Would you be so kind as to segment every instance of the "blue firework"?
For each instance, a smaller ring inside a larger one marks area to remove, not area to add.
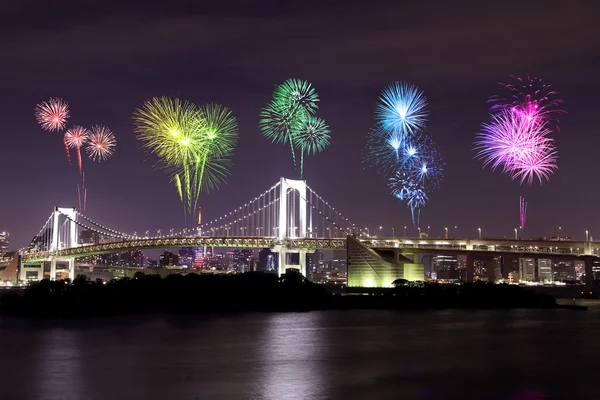
[[[391,171],[393,171],[399,163],[402,163],[405,157],[405,148],[404,137],[396,132],[387,132],[378,127],[371,130],[367,137],[367,143],[364,149],[364,162],[375,169],[386,178]]]
[[[395,82],[383,90],[376,108],[376,118],[383,129],[389,132],[396,132],[405,136],[411,135],[423,129],[427,121],[428,113],[427,108],[427,100],[424,92],[414,85],[404,82]]]
[[[420,146],[416,146],[410,151],[415,153],[409,159],[406,163],[408,168],[408,174],[412,180],[421,186],[427,193],[436,190],[440,185],[443,179],[443,173],[445,165],[445,161],[441,155],[438,145],[431,140],[428,136],[423,135],[424,137],[421,142]]]
[[[383,90],[376,111],[377,124],[367,136],[367,143],[364,150],[364,161],[379,172],[386,180],[393,196],[406,203],[411,210],[412,219],[415,226],[419,225],[420,210],[428,202],[428,193],[438,188],[442,181],[445,164],[438,147],[424,130],[428,114],[426,108],[427,102],[424,93],[414,85],[397,81]]]

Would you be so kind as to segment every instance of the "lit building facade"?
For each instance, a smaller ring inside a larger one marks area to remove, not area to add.
[[[534,282],[536,279],[536,266],[535,259],[531,258],[519,258],[520,276],[520,280],[526,282]]]
[[[10,235],[7,231],[3,231],[1,232],[0,233],[0,258],[4,258],[5,254],[9,252],[10,242]]]
[[[347,237],[347,268],[348,274],[347,283],[349,287],[393,287],[392,282],[398,279],[405,279],[411,281],[420,281],[424,280],[424,270],[423,265],[413,262],[417,255],[411,254],[412,259],[401,253],[398,249],[382,250],[376,250],[369,248],[353,237]]]
[[[552,283],[554,279],[553,276],[553,267],[551,259],[537,259],[537,281],[544,283]]]

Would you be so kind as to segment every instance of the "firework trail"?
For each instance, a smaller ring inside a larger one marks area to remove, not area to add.
[[[97,125],[92,127],[91,133],[87,136],[86,149],[89,157],[94,161],[100,162],[105,161],[111,157],[114,153],[116,145],[116,140],[114,134],[106,127],[101,125]]]
[[[376,108],[376,125],[367,136],[367,143],[363,150],[365,163],[384,177],[393,196],[406,203],[410,209],[414,227],[419,225],[420,211],[428,201],[428,193],[437,189],[441,184],[445,164],[438,147],[424,130],[428,115],[425,93],[415,86],[404,82],[395,82],[383,90]]]
[[[237,143],[238,134],[236,120],[230,110],[219,105],[208,105],[201,107],[176,99],[161,97],[146,102],[134,112],[134,125],[136,133],[144,148],[158,157],[160,163],[170,176],[184,205],[184,213],[194,215],[201,191],[215,189],[224,181],[229,174],[230,158]]]
[[[527,203],[523,197],[520,197],[520,225],[521,229],[525,228],[527,209]]]
[[[66,126],[69,115],[69,108],[66,102],[59,98],[51,98],[47,101],[44,101],[38,104],[35,109],[35,113],[36,119],[41,128],[48,131],[60,131]]]
[[[275,87],[272,101],[261,110],[259,127],[263,135],[274,143],[289,144],[294,166],[296,168],[296,148],[300,151],[301,156],[300,165],[300,178],[303,174],[304,154],[315,154],[323,150],[329,143],[329,136],[330,132],[324,120],[319,119],[314,116],[318,108],[319,97],[311,83],[296,79],[289,79]]]
[[[82,164],[81,149],[86,143],[90,137],[90,132],[86,129],[80,126],[75,126],[67,131],[64,136],[64,142],[67,146],[68,149],[75,149],[76,151],[80,176],[83,176],[83,169]]]

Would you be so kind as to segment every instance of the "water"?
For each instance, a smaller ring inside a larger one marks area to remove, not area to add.
[[[160,400],[183,399],[568,399],[600,399],[596,370],[600,355],[600,311],[577,312],[560,310],[517,310],[513,311],[448,311],[430,312],[344,311],[277,314],[248,314],[232,316],[184,317],[103,318],[84,321],[42,322],[0,318],[0,399],[61,399]]]

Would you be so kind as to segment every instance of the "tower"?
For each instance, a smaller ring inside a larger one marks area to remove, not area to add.
[[[278,229],[278,239],[301,239],[306,237],[307,229],[307,190],[306,181],[302,180],[294,180],[288,179],[281,177],[280,182],[279,218]],[[279,245],[276,250],[278,253],[278,271],[280,275],[284,273],[288,267],[298,269],[301,274],[306,276],[307,272],[306,267],[306,258],[307,250],[301,249],[290,251],[284,246]],[[288,253],[295,253],[299,254],[299,263],[287,265]],[[293,200],[291,206],[288,201],[288,191],[293,194]],[[296,206],[294,197],[297,193],[298,197],[298,211],[295,206]],[[308,226],[308,231],[312,231],[312,226]],[[296,221],[296,210],[298,213],[298,221]]]

